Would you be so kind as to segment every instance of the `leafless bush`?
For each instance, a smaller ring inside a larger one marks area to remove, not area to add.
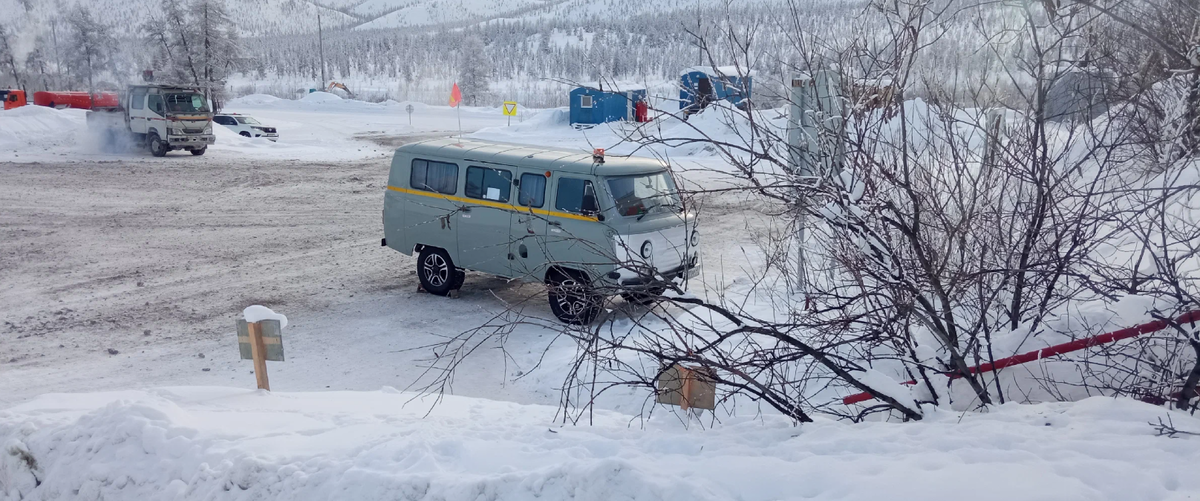
[[[998,109],[993,80],[959,81],[953,67],[937,74],[914,72],[915,63],[936,37],[939,18],[959,12],[933,9],[929,3],[893,0],[872,5],[890,23],[889,46],[864,66],[861,52],[797,39],[798,70],[838,72],[842,83],[863,77],[846,68],[871,67],[893,97],[881,103],[877,93],[850,93],[820,105],[811,116],[823,133],[790,145],[784,122],[771,111],[743,111],[718,102],[690,120],[688,133],[663,137],[661,122],[688,119],[674,109],[658,109],[660,121],[640,127],[625,138],[646,152],[695,145],[708,148],[729,164],[724,188],[700,187],[687,194],[692,198],[734,194],[755,196],[777,226],[760,246],[765,262],[749,286],[766,309],[751,307],[746,295],[690,294],[674,286],[657,295],[658,307],[627,310],[621,321],[558,330],[579,348],[562,390],[566,414],[581,417],[608,388],[631,386],[650,388],[665,368],[677,363],[711,370],[723,390],[722,403],[746,397],[802,422],[818,411],[853,418],[881,410],[908,419],[921,419],[921,402],[972,407],[1027,399],[1028,393],[1003,372],[982,377],[971,369],[1026,348],[1072,338],[1057,328],[1083,304],[1109,304],[1128,296],[1156,300],[1149,313],[1166,319],[1197,306],[1194,283],[1200,246],[1190,201],[1197,189],[1194,165],[1171,158],[1153,170],[1143,167],[1148,153],[1164,143],[1130,125],[1139,115],[1122,115],[1108,93],[1059,91],[1079,77],[1074,44],[1098,17],[1086,8],[1048,11],[1030,2],[1013,7],[1021,21],[986,33],[995,54],[1008,53],[1019,43],[1021,59],[1001,76],[1019,90],[1016,109]],[[1075,374],[1051,373],[1033,379],[1053,397],[1076,384],[1103,394],[1164,395],[1177,387],[1180,407],[1193,400],[1200,369],[1182,347],[1200,348],[1194,328],[1175,324],[1163,335],[1061,358]],[[733,54],[705,53],[712,67],[732,59],[737,69],[751,67],[752,27],[721,33]],[[453,362],[479,339],[502,333],[524,317],[505,317],[448,344]],[[839,408],[831,397],[857,391],[872,392],[882,404],[864,409]],[[888,378],[899,375],[917,382],[916,401]],[[729,128],[721,136],[696,123],[715,116]],[[927,99],[912,100],[906,91],[919,85]],[[950,392],[947,375],[966,386]]]

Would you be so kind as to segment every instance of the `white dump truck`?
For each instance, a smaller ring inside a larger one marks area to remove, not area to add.
[[[194,155],[203,155],[208,146],[215,143],[212,127],[213,114],[207,98],[200,89],[169,85],[135,85],[127,88],[120,96],[118,107],[88,111],[87,118],[89,128],[101,131],[109,145],[126,144],[135,144],[147,147],[154,156],[165,156],[170,150],[189,150]]]

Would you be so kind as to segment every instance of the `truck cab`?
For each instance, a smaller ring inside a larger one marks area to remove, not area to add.
[[[3,103],[3,109],[6,110],[12,109],[26,105],[27,103],[25,91],[21,90],[6,90],[0,89],[0,99]]]
[[[466,269],[511,279],[546,283],[549,288],[549,309],[563,322],[587,325],[598,315],[604,296],[621,294],[627,301],[642,303],[660,296],[668,287],[681,286],[699,271],[697,217],[685,211],[668,164],[652,158],[610,157],[574,151],[479,141],[440,139],[400,146],[394,157],[384,202],[384,245],[406,254],[417,254],[417,274],[425,291],[442,296],[462,286]]]
[[[212,111],[204,92],[195,88],[165,85],[135,85],[128,88],[120,97],[118,107],[89,112],[88,117],[89,126],[107,129],[109,134],[131,134],[136,141],[147,146],[153,155],[160,157],[173,150],[187,150],[194,155],[203,155],[208,145],[216,143],[212,128]]]

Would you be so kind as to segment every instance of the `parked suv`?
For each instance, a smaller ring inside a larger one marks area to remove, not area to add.
[[[488,142],[439,139],[405,145],[395,151],[383,208],[384,245],[408,255],[417,254],[417,274],[424,291],[443,296],[463,285],[465,269],[521,280],[543,282],[549,286],[549,307],[562,322],[588,324],[598,315],[604,295],[618,294],[638,303],[659,295],[673,282],[680,284],[696,275],[699,262],[695,215],[684,213],[669,167],[657,159],[631,157],[613,158],[573,151]]]
[[[234,113],[216,115],[213,120],[217,124],[223,125],[233,130],[243,137],[263,137],[275,142],[278,137],[276,128],[262,124],[252,117]]]

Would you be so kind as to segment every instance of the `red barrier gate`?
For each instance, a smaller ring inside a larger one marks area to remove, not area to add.
[[[986,363],[969,369],[969,373],[976,374],[993,371],[1045,358],[1114,342],[1166,329],[1170,324],[1162,319],[1140,325],[1041,349],[997,360],[991,363]],[[868,392],[864,392],[843,397],[843,404],[848,405],[874,399],[873,395]],[[1200,321],[1200,309],[1185,314],[1175,319],[1175,323],[1182,324]],[[947,373],[946,375],[952,380],[962,378],[962,373]],[[916,385],[917,381],[912,380],[901,383],[907,385]]]

